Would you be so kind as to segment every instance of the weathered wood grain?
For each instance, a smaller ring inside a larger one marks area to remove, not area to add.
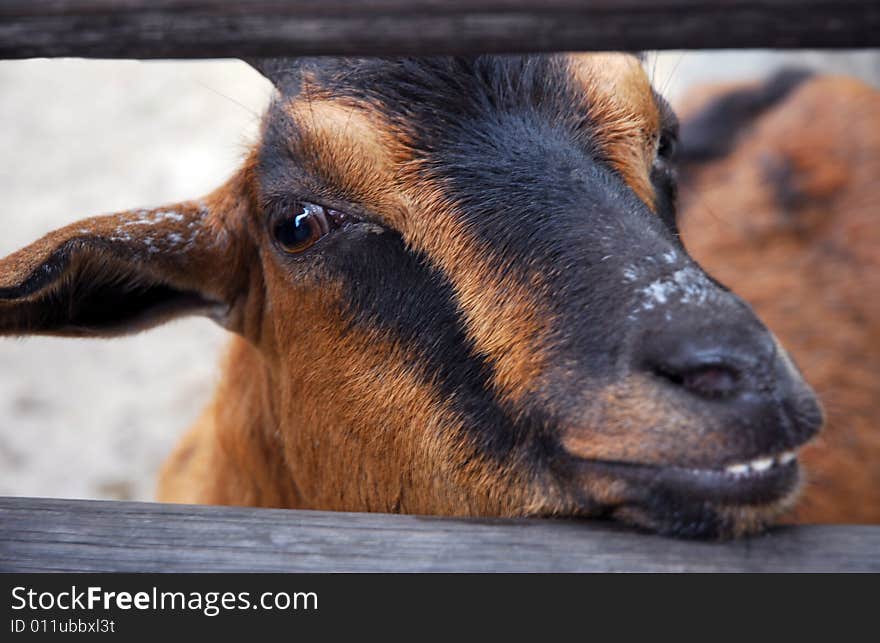
[[[854,48],[880,45],[880,4],[875,0],[381,0],[366,2],[359,0],[4,0],[0,5],[0,58],[64,56],[147,58],[196,58],[334,54],[361,55],[522,52],[561,50],[616,50],[769,47]]]
[[[528,571],[624,571],[663,572],[696,571],[880,571],[880,526],[814,526],[784,527],[754,539],[725,543],[682,541],[637,533],[599,521],[442,519],[429,517],[173,505],[145,503],[18,498],[0,498],[0,571],[125,571],[130,572],[225,571],[301,572]]]

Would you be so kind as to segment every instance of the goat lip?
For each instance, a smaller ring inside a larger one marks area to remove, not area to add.
[[[586,472],[597,473],[618,479],[630,484],[641,495],[655,498],[659,495],[671,496],[683,501],[702,502],[706,501],[742,505],[757,505],[775,502],[789,494],[797,487],[800,475],[799,465],[796,458],[777,460],[774,466],[764,467],[762,462],[757,461],[759,466],[744,473],[731,473],[730,467],[723,469],[695,468],[593,460],[581,460],[578,465]]]

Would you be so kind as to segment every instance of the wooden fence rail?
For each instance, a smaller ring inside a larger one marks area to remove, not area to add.
[[[414,516],[256,509],[124,502],[17,498],[0,498],[0,571],[129,571],[140,572],[229,571],[307,572],[518,571],[633,571],[656,572],[701,571],[880,571],[880,526],[813,526],[783,527],[755,539],[721,543],[673,540],[639,533],[599,521],[446,519]]]
[[[807,526],[780,528],[755,539],[724,543],[686,542],[635,533],[607,523],[557,520],[459,520],[422,517],[46,499],[0,498],[0,571],[806,571],[880,571],[880,526]],[[450,53],[775,47],[848,48],[880,46],[880,2],[874,0],[378,0],[3,0],[0,4],[0,58],[75,56],[116,58],[193,58],[304,55],[402,55]]]
[[[328,54],[367,55],[522,52],[573,50],[621,50],[774,47],[847,48],[880,46],[880,2],[873,0],[374,0],[22,0],[0,1],[0,58],[63,56],[146,58],[199,58]]]

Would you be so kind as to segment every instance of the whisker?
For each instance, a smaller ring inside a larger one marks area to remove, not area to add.
[[[218,96],[222,97],[241,108],[256,119],[260,119],[261,115],[234,98],[218,90],[199,79],[194,79],[195,83],[217,95]]]
[[[682,191],[688,191],[692,198],[696,200],[700,208],[704,210],[715,223],[732,229],[736,226],[732,220],[720,214],[700,190],[693,186],[685,183],[679,186]]]
[[[681,63],[684,58],[689,52],[682,52],[678,59],[673,66],[661,90],[660,89],[660,94],[665,96],[671,85],[673,79]]]

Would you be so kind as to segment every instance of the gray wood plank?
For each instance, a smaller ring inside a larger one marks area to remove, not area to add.
[[[875,0],[380,0],[368,2],[357,0],[6,0],[0,3],[0,58],[59,56],[165,58],[236,57],[327,54],[371,55],[582,50],[611,50],[769,47],[854,48],[880,45],[880,4]]]
[[[431,517],[100,501],[23,498],[0,498],[0,571],[161,572],[327,572],[503,571],[508,572],[612,571],[641,572],[716,571],[880,571],[880,526],[803,526],[778,528],[763,536],[735,542],[680,541],[635,532],[601,521],[524,519],[518,520],[454,519]]]

